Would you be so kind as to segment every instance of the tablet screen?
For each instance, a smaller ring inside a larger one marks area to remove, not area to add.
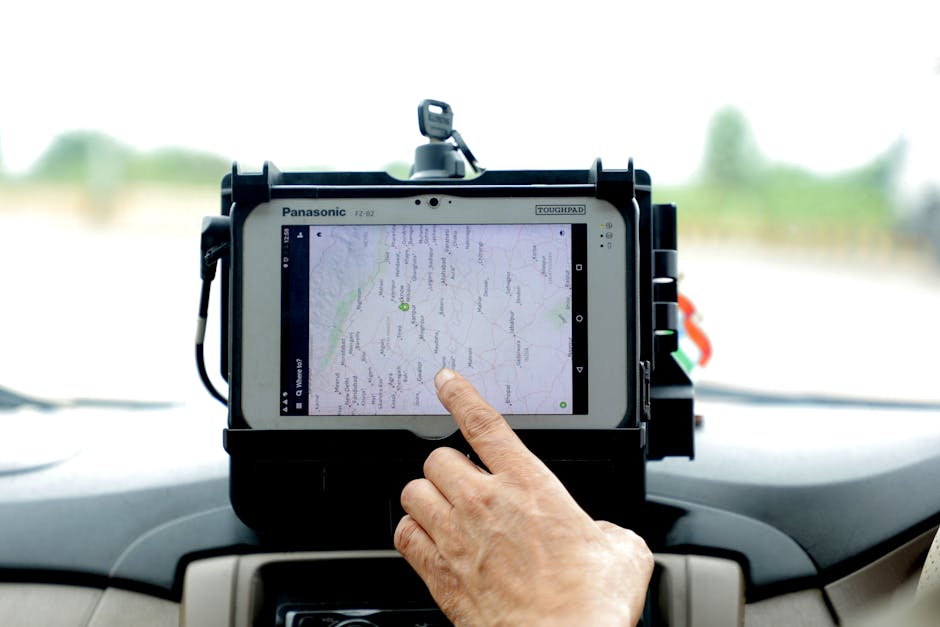
[[[409,415],[445,415],[434,392],[433,377],[440,367],[451,367],[464,374],[496,409],[505,414],[587,414],[587,379],[582,374],[587,362],[587,300],[587,226],[583,224],[541,224],[281,225],[281,323],[280,414],[286,416]]]

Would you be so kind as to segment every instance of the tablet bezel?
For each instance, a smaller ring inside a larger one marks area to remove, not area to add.
[[[580,415],[507,415],[507,419],[515,429],[564,429],[611,428],[619,426],[635,412],[636,386],[636,260],[637,248],[635,212],[619,210],[610,203],[590,196],[551,195],[559,190],[531,188],[531,197],[515,193],[487,195],[483,189],[464,196],[461,188],[396,190],[392,197],[382,197],[381,190],[372,189],[358,197],[355,188],[334,188],[338,193],[319,198],[283,197],[234,213],[236,250],[234,262],[233,309],[233,413],[254,429],[405,429],[424,437],[444,437],[456,431],[453,421],[447,414],[427,416],[282,416],[277,412],[280,388],[280,234],[282,226],[301,224],[459,224],[584,223],[588,225],[588,365],[588,413]],[[303,210],[284,216],[283,207]],[[255,329],[277,329],[272,333],[259,332]]]

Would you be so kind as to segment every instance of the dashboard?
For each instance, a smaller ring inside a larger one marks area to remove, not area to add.
[[[8,433],[21,440],[4,445],[17,452],[0,472],[0,580],[0,618],[22,616],[23,586],[49,586],[43,590],[91,590],[101,598],[134,598],[136,603],[156,603],[171,621],[181,609],[185,624],[303,625],[443,624],[421,582],[394,551],[365,547],[340,553],[285,545],[274,538],[260,538],[237,519],[228,501],[228,458],[220,444],[226,416],[219,406],[206,403],[143,411],[118,409],[20,410],[0,415]],[[940,517],[940,463],[940,423],[937,412],[899,407],[847,407],[731,401],[704,397],[697,406],[705,421],[697,435],[696,460],[669,459],[647,464],[648,500],[641,532],[658,557],[648,620],[653,624],[683,624],[677,597],[704,598],[689,591],[725,581],[707,597],[724,597],[747,624],[761,624],[762,617],[813,612],[835,624],[875,599],[898,593],[918,572]],[[186,614],[210,607],[231,609],[230,622],[185,621]]]

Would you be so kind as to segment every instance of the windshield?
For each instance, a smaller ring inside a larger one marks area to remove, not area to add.
[[[455,107],[455,126],[487,169],[585,169],[598,156],[608,168],[625,168],[629,157],[653,176],[654,201],[679,203],[680,290],[696,312],[689,315],[710,340],[711,357],[701,366],[703,344],[684,339],[686,363],[702,386],[913,401],[940,401],[934,366],[940,338],[931,320],[940,307],[940,54],[936,32],[940,9],[929,3],[778,3],[714,2],[647,5],[517,3],[427,4],[417,11],[395,3],[271,3],[234,8],[228,3],[165,3],[148,12],[135,5],[92,1],[80,5],[34,2],[7,7],[0,33],[5,95],[0,100],[0,261],[4,290],[0,346],[0,387],[35,397],[205,402],[208,398],[194,371],[192,346],[199,289],[197,261],[200,217],[219,212],[219,182],[234,160],[254,168],[269,159],[283,169],[386,170],[403,177],[419,142],[414,109],[423,98],[442,99]],[[218,383],[218,326],[209,329],[205,348],[210,372]],[[209,315],[217,323],[218,299]]]

